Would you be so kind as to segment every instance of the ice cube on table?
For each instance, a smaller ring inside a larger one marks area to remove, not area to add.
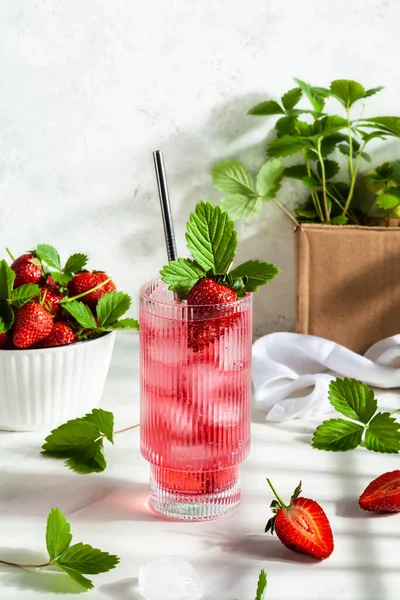
[[[140,591],[146,600],[199,600],[201,595],[198,577],[193,567],[190,563],[175,556],[170,556],[157,559],[143,566],[140,566],[138,579]]]

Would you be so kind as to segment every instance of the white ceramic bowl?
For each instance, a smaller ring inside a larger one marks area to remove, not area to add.
[[[0,430],[25,431],[52,429],[66,421],[83,415],[99,405],[109,367],[115,339],[115,332],[111,332],[99,338],[69,345],[42,349],[0,350]]]

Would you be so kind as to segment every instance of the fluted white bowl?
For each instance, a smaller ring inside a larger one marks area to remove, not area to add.
[[[69,345],[42,349],[0,350],[0,430],[29,431],[54,428],[66,421],[83,415],[99,405],[109,367],[115,339],[115,332],[111,332],[101,337]]]

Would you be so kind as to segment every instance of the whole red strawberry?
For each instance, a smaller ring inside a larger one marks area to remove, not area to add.
[[[8,331],[4,333],[0,333],[0,349],[8,348],[11,342],[11,335],[9,331]]]
[[[60,303],[63,298],[63,296],[58,290],[55,286],[46,285],[41,288],[40,297],[40,303],[44,305],[46,309],[54,315],[57,313]]]
[[[226,286],[218,282],[211,278],[203,278],[190,291],[187,298],[187,304],[199,308],[193,311],[194,319],[189,322],[188,340],[188,344],[191,349],[196,352],[202,351],[219,337],[223,331],[235,322],[239,317],[241,313],[235,313],[223,317],[224,311],[217,306],[234,302],[238,300],[236,293]]]
[[[76,273],[68,284],[68,288],[69,296],[72,297],[83,293],[91,289],[110,278],[105,272],[85,272]],[[110,279],[110,281],[95,291],[83,296],[80,300],[92,308],[95,308],[100,298],[108,292],[116,290],[115,284]]]
[[[37,347],[43,348],[66,345],[74,343],[78,341],[76,333],[66,324],[62,322],[55,322],[52,329],[50,333],[47,337],[37,344]]]
[[[330,556],[334,548],[333,536],[328,518],[319,504],[313,500],[298,496],[301,492],[301,481],[296,489],[292,497],[289,505],[285,505],[276,492],[271,482],[267,480],[277,500],[272,500],[271,507],[275,515],[268,521],[265,531],[275,532],[282,543],[288,548],[297,552],[307,554],[321,560]]]
[[[18,348],[28,348],[32,346],[48,336],[52,330],[53,324],[53,317],[42,305],[36,302],[29,302],[19,309],[17,309],[15,319],[13,330],[13,343]]]
[[[361,508],[368,511],[385,512],[400,512],[400,470],[395,470],[383,474],[371,482],[359,498],[359,504]]]
[[[11,265],[11,269],[13,269],[16,275],[14,283],[15,288],[25,284],[35,284],[39,283],[43,275],[42,267],[38,259],[32,254],[24,254],[15,260]]]

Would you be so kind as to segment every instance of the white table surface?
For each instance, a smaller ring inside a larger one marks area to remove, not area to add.
[[[22,562],[41,562],[45,557],[45,527],[47,515],[51,508],[57,506],[68,516],[74,538],[120,556],[121,564],[109,573],[93,576],[95,588],[84,595],[93,600],[142,600],[137,584],[139,565],[159,557],[173,554],[191,561],[200,576],[205,600],[254,600],[256,580],[260,569],[266,568],[269,579],[266,600],[397,600],[400,588],[400,515],[372,516],[358,509],[357,498],[368,483],[382,472],[399,468],[398,455],[379,455],[360,449],[346,453],[330,453],[311,449],[311,435],[320,419],[274,424],[265,423],[262,413],[256,409],[253,413],[251,454],[241,468],[242,488],[242,503],[235,513],[223,519],[204,523],[173,522],[159,518],[147,508],[148,486],[148,466],[139,453],[139,430],[118,435],[114,447],[106,443],[107,470],[102,474],[78,475],[67,470],[61,461],[46,459],[38,454],[46,433],[0,433],[0,559]],[[329,559],[320,563],[287,550],[275,536],[264,534],[264,526],[270,515],[271,494],[265,480],[266,475],[272,479],[283,498],[288,498],[299,480],[303,480],[304,495],[319,501],[330,519],[335,539],[335,551]],[[117,342],[101,406],[114,412],[117,429],[136,423],[139,413],[137,335],[121,334]],[[81,588],[65,575],[45,570],[32,572],[0,566],[0,600],[58,600],[78,594]],[[381,408],[392,409],[399,407],[399,396],[393,393],[379,394]]]

